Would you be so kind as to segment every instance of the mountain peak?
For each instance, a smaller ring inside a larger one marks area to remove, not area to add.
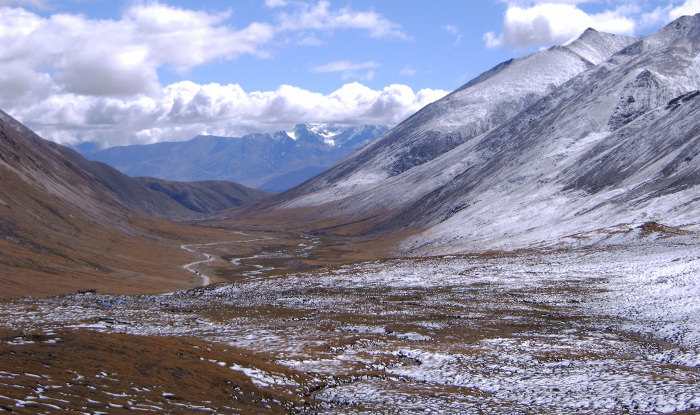
[[[592,64],[598,64],[604,61],[613,54],[639,39],[638,37],[621,36],[605,32],[601,32],[589,27],[575,40],[564,46],[566,48]]]
[[[578,39],[584,39],[599,35],[602,33],[591,27],[588,27],[579,37]]]

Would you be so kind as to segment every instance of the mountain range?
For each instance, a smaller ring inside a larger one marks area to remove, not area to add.
[[[619,231],[618,225],[660,222],[676,226],[697,225],[699,171],[700,67],[698,63],[700,15],[682,17],[652,35],[642,38],[617,36],[588,29],[577,41],[502,63],[442,99],[427,106],[383,136],[328,170],[278,197],[268,208],[281,212],[290,208],[313,207],[316,215],[343,217],[355,221],[376,217],[367,233],[376,235],[413,229],[419,232],[401,242],[400,253],[427,254],[523,248],[553,244],[598,230],[608,234]]]
[[[250,162],[249,177],[258,187],[287,181],[284,175],[268,174],[271,165],[287,163],[287,174],[319,165],[339,147],[361,147],[335,166],[277,196],[220,180],[186,183],[144,177],[132,178],[101,162],[87,160],[74,151],[42,139],[0,111],[0,231],[0,269],[7,295],[26,292],[27,281],[36,281],[35,293],[51,293],[86,285],[86,281],[120,287],[120,292],[191,285],[181,266],[193,257],[181,248],[182,244],[231,238],[219,229],[240,229],[241,224],[267,232],[291,231],[294,248],[306,256],[306,239],[339,236],[327,252],[343,255],[368,240],[360,257],[375,258],[387,255],[432,255],[622,243],[656,229],[665,234],[699,232],[700,191],[700,15],[682,17],[647,37],[621,37],[589,29],[573,42],[502,63],[442,99],[430,104],[384,135],[378,127],[337,128],[320,125],[298,125],[293,131],[243,138],[200,137],[187,143],[168,143],[111,152],[137,155],[134,165],[147,166],[149,157],[162,157],[167,146],[179,147],[169,166],[185,166],[185,172],[208,175],[223,167],[233,169],[240,160]],[[192,226],[181,220],[209,218],[224,217],[210,226]],[[196,160],[211,159],[210,169],[198,170]],[[301,167],[300,154],[311,154],[311,162]],[[361,148],[369,135],[379,137]]]
[[[282,131],[272,134],[252,134],[240,137],[199,136],[185,142],[164,142],[147,145],[122,146],[99,150],[94,143],[83,143],[75,148],[91,160],[104,162],[133,177],[145,176],[178,181],[226,180],[263,190],[277,192],[286,190],[310,178],[335,164],[354,151],[388,131],[384,126],[343,126],[320,124],[298,124],[290,131]]]

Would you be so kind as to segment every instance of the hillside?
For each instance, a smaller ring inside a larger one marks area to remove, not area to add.
[[[676,226],[691,226],[697,223],[700,160],[698,154],[700,69],[698,62],[700,15],[680,19],[644,39],[621,38],[588,30],[576,41],[499,65],[443,99],[431,104],[379,139],[335,167],[280,196],[272,206],[281,213],[290,208],[312,206],[326,216],[361,220],[377,214],[382,216],[364,231],[375,236],[411,229],[422,231],[401,244],[401,253],[426,254],[520,248],[555,244],[570,236],[605,229],[614,234],[617,225],[628,224],[633,227],[649,221]]]
[[[201,279],[181,267],[195,256],[179,248],[183,242],[210,241],[226,237],[219,232],[147,217],[144,213],[175,217],[201,217],[200,210],[233,206],[247,198],[258,197],[261,193],[230,184],[214,183],[180,185],[172,183],[160,183],[145,179],[132,179],[103,164],[87,161],[73,151],[42,139],[5,113],[0,112],[0,282],[3,287],[2,296],[49,294],[94,288],[114,292],[156,292],[199,285]],[[157,184],[163,189],[152,190]],[[230,195],[230,199],[223,200],[224,195]]]
[[[355,197],[385,182],[435,158],[505,122],[530,106],[576,75],[600,62],[621,48],[634,42],[637,38],[616,36],[589,29],[576,41],[568,45],[555,47],[516,59],[504,62],[487,71],[447,96],[425,107],[386,134],[332,168],[289,193],[283,205],[289,207],[312,206],[349,197]],[[383,204],[393,209],[398,201],[393,199]]]

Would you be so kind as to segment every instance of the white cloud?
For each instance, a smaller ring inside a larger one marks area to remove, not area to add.
[[[86,140],[102,142],[108,145],[188,139],[198,134],[237,135],[252,131],[282,129],[299,122],[326,122],[394,124],[445,91],[424,90],[417,93],[393,86],[377,92],[356,83],[349,83],[331,94],[325,95],[286,85],[272,91],[245,92],[239,84],[199,84],[181,81],[164,87],[158,76],[159,69],[166,67],[183,73],[198,66],[220,60],[232,60],[244,55],[266,57],[275,45],[284,44],[284,35],[306,40],[306,44],[320,44],[319,37],[340,29],[364,32],[375,38],[408,39],[401,26],[372,11],[358,11],[348,8],[332,9],[327,1],[313,2],[266,0],[269,8],[286,7],[285,11],[275,11],[269,23],[254,22],[242,27],[231,26],[232,11],[209,12],[184,9],[152,1],[133,1],[116,19],[92,19],[82,15],[62,13],[42,15],[17,6],[50,6],[48,0],[0,1],[0,57],[0,107],[22,120],[47,138],[63,143],[74,143]],[[314,68],[319,72],[339,72],[344,79],[372,80],[377,63],[372,61],[357,63],[339,61]],[[384,108],[393,108],[394,113],[376,110],[377,102]]]
[[[598,13],[589,14],[580,9],[577,5],[583,1],[571,1],[559,2],[540,2],[522,7],[516,3],[510,3],[504,16],[501,34],[497,35],[493,32],[488,32],[483,35],[486,46],[490,48],[508,45],[521,49],[527,49],[535,46],[561,44],[573,39],[589,27],[606,32],[627,35],[634,34],[637,22],[628,15],[636,9],[632,7],[625,5]]]
[[[26,7],[47,8],[50,0],[0,0],[0,7],[15,6]]]
[[[348,7],[336,11],[330,10],[330,2],[323,0],[313,5],[303,3],[299,4],[298,10],[293,13],[284,13],[279,16],[280,29],[296,31],[307,30],[329,30],[348,29],[365,30],[374,38],[393,38],[406,40],[411,38],[403,30],[400,25],[387,19],[380,14],[372,11],[355,11]]]
[[[455,40],[453,41],[453,45],[457,46],[461,43],[463,36],[459,28],[453,25],[445,25],[442,29],[453,36],[454,36]]]
[[[677,7],[672,8],[669,12],[669,16],[672,20],[685,15],[692,15],[700,13],[700,0],[688,0],[684,2],[684,3]]]
[[[503,45],[503,41],[502,36],[498,36],[492,31],[488,31],[490,32],[486,32],[483,36],[483,39],[487,48],[494,48],[499,47]]]
[[[343,80],[353,79],[359,79],[368,81],[373,79],[374,75],[374,71],[370,70],[362,72],[364,70],[379,67],[378,63],[371,61],[360,63],[356,63],[342,60],[344,61],[336,61],[323,65],[312,68],[312,71],[318,73],[328,73],[341,72]]]
[[[265,0],[265,3],[266,7],[271,8],[283,7],[287,5],[289,3],[285,0]]]
[[[399,73],[399,75],[404,76],[414,76],[418,73],[417,72],[414,68],[409,65],[401,69],[401,70]]]
[[[508,4],[502,24],[501,32],[488,31],[482,37],[487,48],[508,46],[520,49],[564,43],[578,36],[585,28],[590,27],[606,32],[627,35],[633,34],[641,28],[651,28],[668,23],[683,15],[692,15],[700,12],[700,0],[686,0],[682,1],[670,0],[664,5],[660,5],[648,12],[642,6],[642,2],[636,1],[608,0],[604,2],[597,0],[500,0]],[[587,13],[578,6],[585,3],[604,3],[611,7],[599,13]]]
[[[315,72],[323,73],[332,72],[339,72],[352,71],[377,67],[379,64],[373,61],[371,61],[360,63],[355,63],[348,61],[335,61],[325,65],[314,67],[312,70]]]
[[[183,81],[164,87],[158,96],[107,97],[101,96],[88,96],[69,93],[55,94],[31,105],[9,106],[8,111],[46,138],[62,143],[74,143],[82,141],[99,141],[109,146],[138,143],[149,143],[167,140],[185,140],[200,134],[212,134],[224,136],[238,136],[249,132],[282,130],[300,122],[322,122],[352,124],[371,124],[394,125],[424,106],[446,95],[448,91],[425,89],[415,92],[406,85],[392,85],[380,90],[374,90],[356,82],[346,84],[330,94],[320,94],[285,84],[273,91],[246,91],[238,84],[221,85],[216,83],[204,85]]]
[[[321,43],[312,31],[327,31],[346,29],[365,31],[375,37],[406,38],[399,26],[374,12],[360,12],[345,8],[334,11],[325,0],[315,4],[269,1],[268,6],[292,5],[295,14],[281,13],[277,23],[253,22],[239,29],[230,25],[231,11],[216,13],[184,9],[155,2],[133,2],[118,19],[93,20],[82,15],[56,14],[44,17],[22,8],[0,7],[0,66],[20,68],[17,76],[23,78],[12,88],[14,97],[36,93],[36,88],[46,86],[43,82],[35,85],[25,81],[30,78],[40,78],[48,74],[56,89],[75,94],[107,96],[158,93],[161,89],[157,73],[158,69],[165,66],[184,73],[192,68],[218,60],[232,60],[244,55],[267,57],[273,40],[282,34],[292,32],[300,35],[306,45]],[[360,78],[369,79],[369,71]]]
[[[229,13],[215,14],[181,9],[155,3],[139,4],[129,7],[120,20],[92,20],[80,15],[59,14],[43,17],[21,8],[0,8],[0,43],[6,45],[0,52],[0,62],[3,66],[19,65],[38,76],[50,73],[57,88],[72,93],[88,95],[131,95],[139,93],[154,93],[161,90],[157,74],[158,67],[167,65],[181,71],[221,58],[232,59],[244,54],[259,54],[262,47],[274,37],[274,27],[260,23],[253,23],[243,29],[234,29],[224,24]],[[32,93],[32,86],[28,84],[25,93]]]

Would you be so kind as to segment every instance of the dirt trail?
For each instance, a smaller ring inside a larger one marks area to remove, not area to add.
[[[211,284],[211,279],[209,276],[194,268],[199,265],[205,263],[212,262],[216,259],[213,255],[206,253],[201,253],[189,247],[204,246],[211,244],[192,244],[188,245],[184,244],[179,248],[192,253],[199,253],[207,259],[189,263],[183,266],[183,268],[192,273],[200,277],[202,280],[201,286],[206,286]]]
[[[205,259],[203,260],[192,262],[182,266],[183,268],[201,278],[202,281],[201,286],[203,287],[212,284],[212,278],[195,268],[202,264],[218,261],[223,261],[220,257],[211,253],[201,252],[196,248],[201,248],[211,246],[236,243],[239,244],[267,240],[273,240],[274,238],[265,236],[265,237],[246,240],[234,240],[217,242],[193,244],[184,244],[179,247],[188,252],[204,255]],[[243,232],[234,232],[244,236],[251,236]]]

